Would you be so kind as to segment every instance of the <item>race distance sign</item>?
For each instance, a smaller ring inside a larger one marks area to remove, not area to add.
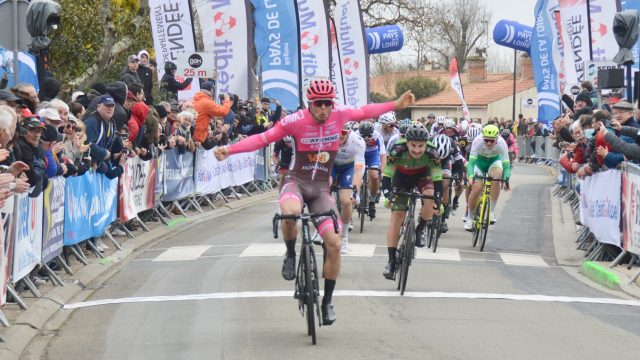
[[[215,55],[211,52],[198,52],[192,53],[184,52],[177,55],[176,63],[178,76],[182,76],[186,78],[200,78],[217,79],[217,73],[215,63]]]

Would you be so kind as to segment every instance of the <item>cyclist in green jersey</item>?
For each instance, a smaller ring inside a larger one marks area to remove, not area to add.
[[[389,261],[384,270],[383,275],[390,280],[394,280],[397,265],[396,260],[396,255],[400,231],[408,206],[409,198],[401,196],[389,199],[393,189],[400,191],[410,192],[415,188],[424,195],[442,194],[442,170],[435,154],[433,146],[428,142],[429,134],[428,130],[421,124],[413,124],[407,129],[404,139],[399,139],[388,154],[388,161],[383,173],[383,193],[387,199],[385,203],[392,211],[387,237]],[[426,242],[423,235],[423,230],[434,214],[434,201],[425,199],[423,204],[419,223],[416,228],[416,246],[424,247]]]

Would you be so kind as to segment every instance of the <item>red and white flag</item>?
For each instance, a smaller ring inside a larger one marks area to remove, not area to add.
[[[470,120],[469,110],[465,101],[460,77],[457,63],[457,59],[454,57],[452,60],[449,68],[450,72],[450,83],[451,87],[459,96],[462,102],[463,118],[468,121]]]

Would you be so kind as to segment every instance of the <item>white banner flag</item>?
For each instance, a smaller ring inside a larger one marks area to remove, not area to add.
[[[193,27],[191,13],[189,4],[189,0],[149,0],[151,26],[157,65],[158,80],[160,81],[165,73],[164,69],[165,63],[170,61],[176,63],[178,53],[185,52],[195,52],[195,43],[193,33]],[[179,99],[192,99],[199,89],[199,84],[196,78],[186,89],[178,92]],[[181,82],[186,79],[179,74],[176,74],[176,80]]]
[[[591,53],[593,61],[611,61],[618,51],[619,47],[615,39],[613,31],[613,24],[615,15],[618,10],[616,1],[608,0],[589,0],[589,12],[591,23],[591,36],[592,40]]]
[[[28,274],[41,262],[42,244],[43,194],[41,193],[38,197],[32,198],[25,194],[17,195],[15,200],[14,215],[14,223],[15,229],[12,281],[16,282]]]
[[[620,219],[621,213],[620,209],[621,199],[621,172],[618,170],[610,170],[603,172],[599,172],[580,181],[580,213],[581,223],[587,226],[599,242],[614,245],[620,247],[621,245]]]
[[[589,21],[587,0],[558,0],[563,28],[563,42],[565,46],[565,64],[567,68],[567,86],[578,85],[585,80],[586,68],[586,62],[590,60],[591,56],[590,43],[591,39],[589,31]],[[575,71],[575,79],[571,77]]]
[[[335,8],[335,23],[339,49],[344,84],[346,105],[350,107],[358,107],[368,104],[369,87],[368,52],[362,20],[360,8],[358,0],[337,0]]]
[[[332,57],[331,58],[331,78],[336,88],[336,103],[344,105],[346,104],[344,94],[344,85],[342,75],[342,69],[339,52],[337,36],[334,23],[334,20],[330,18],[331,44]]]
[[[249,28],[250,6],[246,0],[196,0],[194,5],[202,32],[202,38],[204,45],[204,51],[215,53],[215,62],[218,74],[219,93],[232,93],[238,95],[240,99],[248,99],[250,86],[250,44],[252,39]]]
[[[329,35],[329,24],[323,1],[313,0],[296,0],[296,4],[298,13],[298,21],[300,32],[301,68],[302,80],[303,86],[307,86],[310,79],[317,77],[330,78],[331,72],[331,64],[330,57],[331,51]]]
[[[457,60],[455,57],[451,60],[450,69],[450,84],[453,90],[457,93],[461,100],[462,105],[463,117],[465,120],[470,121],[470,116],[469,112],[464,96],[461,81],[458,69]]]

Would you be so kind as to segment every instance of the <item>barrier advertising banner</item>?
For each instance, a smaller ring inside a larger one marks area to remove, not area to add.
[[[558,0],[563,28],[568,39],[565,43],[565,55],[569,54],[572,56],[566,56],[566,62],[567,66],[572,66],[576,73],[577,77],[577,85],[585,80],[586,68],[586,61],[591,60],[591,42],[589,16],[589,10],[587,0]],[[570,81],[568,85],[572,85]]]
[[[218,72],[217,82],[219,86],[219,93],[232,93],[237,95],[242,99],[249,99],[250,79],[247,69],[251,69],[250,60],[250,14],[251,8],[247,0],[195,0],[194,9],[200,25],[205,52],[212,52],[215,56],[215,66]]]
[[[339,52],[338,40],[337,37],[334,20],[329,17],[330,25],[331,49],[332,54],[331,57],[331,79],[334,84],[336,88],[336,96],[335,103],[345,105],[346,101],[344,93],[344,86],[342,74],[342,64]]]
[[[245,184],[254,180],[256,161],[255,153],[251,152],[247,153],[233,154],[237,156],[231,156],[225,160],[229,169],[232,179],[232,183],[237,186]]]
[[[605,0],[589,0],[589,13],[591,24],[591,36],[592,42],[591,49],[592,61],[611,61],[617,53],[619,49],[613,31],[613,23],[615,14],[618,10],[617,5],[617,1]]]
[[[0,210],[0,224],[2,225],[2,229],[0,232],[0,308],[6,301],[7,286],[10,278],[12,266],[13,243],[13,225],[14,201],[15,196],[12,196],[5,201],[5,205]]]
[[[623,245],[624,250],[628,251],[635,254],[640,254],[640,167],[631,163],[623,162],[622,183],[622,193]]]
[[[614,245],[620,247],[621,243],[620,228],[619,228],[621,212],[620,209],[621,201],[620,197],[621,181],[621,174],[619,170],[610,170],[597,173],[580,181],[580,214],[582,224],[586,225],[595,236],[599,242]]]
[[[255,169],[254,176],[256,180],[261,181],[267,181],[267,169],[266,160],[268,155],[267,152],[269,148],[265,146],[265,148],[259,150],[255,152],[255,165],[256,163]]]
[[[198,193],[203,194],[212,194],[231,186],[241,185],[254,180],[255,169],[256,165],[256,157],[255,153],[245,153],[233,154],[223,161],[219,161],[215,158],[213,150],[198,150],[196,153],[196,174],[195,185]]]
[[[121,175],[119,183],[119,211],[118,218],[123,221],[127,221],[136,217],[139,212],[153,208],[154,202],[156,175],[156,160],[144,161],[137,157],[127,159],[124,169],[124,173]]]
[[[15,201],[14,214],[14,223],[15,231],[13,260],[12,281],[16,282],[26,276],[41,262],[42,246],[42,228],[43,200],[43,193],[35,198],[31,198],[26,194],[16,195]]]
[[[306,86],[309,80],[316,77],[330,78],[331,72],[331,53],[330,34],[328,16],[323,1],[311,0],[295,0],[298,16],[298,24],[300,31],[300,49],[301,65],[302,83]]]
[[[101,236],[109,225],[116,220],[118,179],[109,179],[101,173],[89,172],[81,176],[67,178],[65,189],[64,240],[64,246],[73,245],[93,237]]]
[[[255,8],[253,13],[255,26],[254,43],[261,67],[263,90],[264,96],[273,99],[278,99],[285,109],[295,111],[301,104],[300,90],[301,84],[299,50],[299,31],[294,0],[251,0]]]
[[[345,102],[348,107],[358,107],[368,104],[369,86],[369,71],[368,54],[360,8],[358,0],[337,0],[335,8],[335,24],[341,63],[342,65],[342,75],[345,93]]]
[[[184,198],[195,193],[194,170],[194,153],[188,152],[180,154],[176,148],[164,152],[165,156],[164,182],[165,186],[165,192],[161,201],[172,201]]]
[[[62,253],[64,238],[64,222],[65,188],[66,178],[59,176],[50,179],[47,187],[44,192],[43,220],[42,253],[42,263],[46,263]]]
[[[532,61],[534,75],[538,96],[538,120],[546,124],[558,117],[560,114],[560,98],[558,88],[557,66],[554,62],[553,49],[557,40],[557,32],[554,25],[553,11],[548,11],[555,0],[538,0],[534,12],[536,20],[531,45],[531,55],[532,59],[543,59],[543,61]]]
[[[193,34],[193,26],[189,0],[149,0],[151,26],[154,48],[156,56],[158,81],[161,80],[165,72],[165,63],[170,61],[176,64],[177,54],[183,52],[195,52],[195,40]],[[178,92],[179,99],[192,99],[195,94],[199,91],[199,85],[198,81],[193,81],[191,85],[184,90]],[[181,82],[186,79],[177,74],[176,79]]]

